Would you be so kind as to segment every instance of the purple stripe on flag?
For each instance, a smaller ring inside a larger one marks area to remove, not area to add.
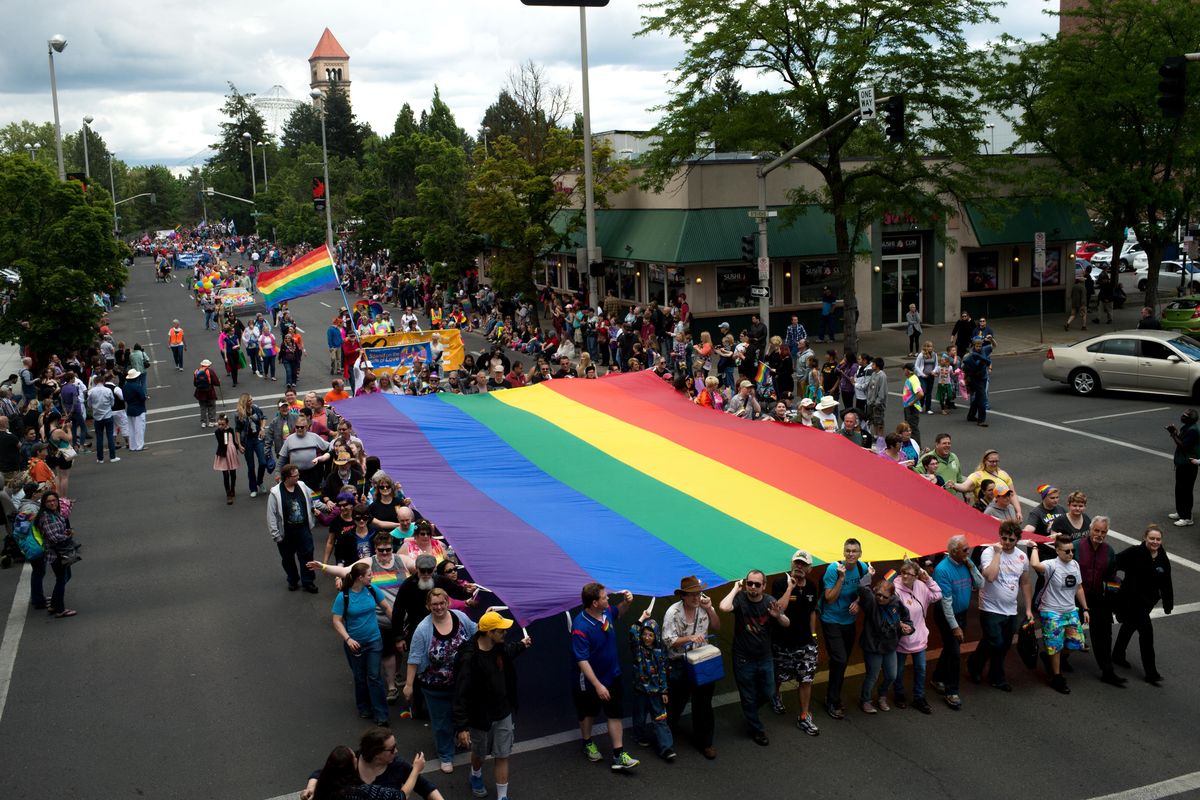
[[[593,579],[553,541],[467,482],[435,449],[418,426],[403,410],[404,403],[390,403],[387,395],[376,393],[337,403],[338,413],[351,420],[357,436],[373,443],[371,454],[379,457],[383,469],[419,502],[429,508],[454,509],[453,513],[442,512],[433,521],[461,554],[473,580],[485,586],[502,585],[509,587],[503,599],[521,625],[568,610],[580,603],[577,596],[554,601],[547,597],[547,586],[582,586]],[[514,575],[510,566],[514,563],[529,565],[528,571]],[[435,397],[404,399],[410,402],[439,402]]]

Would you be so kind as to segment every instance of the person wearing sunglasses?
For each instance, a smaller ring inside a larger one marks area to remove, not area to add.
[[[772,621],[783,627],[788,627],[791,623],[786,613],[781,610],[776,599],[765,593],[765,574],[760,570],[750,570],[744,579],[735,582],[734,587],[719,604],[720,611],[734,614],[733,658],[734,678],[738,689],[743,715],[747,723],[752,741],[761,746],[768,746],[769,740],[757,709],[770,702],[775,693],[772,647]]]
[[[968,675],[976,684],[982,680],[984,666],[988,667],[987,681],[994,688],[1011,693],[1012,687],[1006,680],[1004,662],[1017,628],[1018,616],[1018,596],[1023,595],[1027,621],[1034,622],[1032,584],[1029,577],[1029,558],[1016,547],[1020,539],[1021,523],[1005,519],[999,526],[1000,541],[982,551],[981,562],[984,584],[980,591],[979,616],[983,635],[977,648],[967,660]]]
[[[1062,694],[1069,694],[1070,690],[1061,671],[1063,650],[1082,650],[1084,646],[1082,624],[1091,620],[1079,563],[1074,558],[1075,547],[1070,533],[1060,533],[1054,539],[1056,559],[1043,562],[1036,547],[1031,548],[1030,565],[1035,572],[1045,577],[1045,585],[1039,596],[1038,608],[1043,634],[1043,644],[1049,659],[1050,687]]]
[[[371,558],[374,550],[373,532],[370,526],[371,517],[368,506],[363,503],[356,503],[351,509],[352,526],[342,529],[340,533],[334,534],[331,525],[331,534],[332,548],[327,542],[326,553],[332,551],[333,563],[343,566],[350,566],[361,560]],[[339,499],[339,503],[345,503],[343,494]],[[344,516],[344,511],[338,518]],[[339,511],[343,510],[339,504]]]

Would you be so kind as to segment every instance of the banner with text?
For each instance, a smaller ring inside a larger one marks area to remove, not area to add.
[[[456,329],[415,333],[394,333],[382,335],[370,335],[362,337],[362,344],[375,373],[384,372],[401,376],[406,375],[410,369],[432,361],[434,336],[437,336],[443,350],[441,364],[437,365],[439,374],[460,368],[464,359],[465,351],[460,332]]]

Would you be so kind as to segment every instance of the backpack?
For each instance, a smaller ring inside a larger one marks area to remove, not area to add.
[[[195,373],[194,378],[194,386],[198,389],[204,390],[206,391],[212,388],[211,378],[207,368],[202,368]]]
[[[13,537],[18,547],[27,560],[37,559],[44,555],[44,541],[33,523],[34,515],[29,513],[17,513],[13,531]]]

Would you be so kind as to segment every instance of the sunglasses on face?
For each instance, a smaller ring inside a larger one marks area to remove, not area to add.
[[[354,515],[353,519],[356,521],[366,521],[370,520],[370,516]]]
[[[763,586],[763,582],[753,581],[744,581],[744,585],[748,588],[759,588]]]
[[[376,547],[376,553],[382,554],[387,553],[392,553],[394,548],[390,548]]]

